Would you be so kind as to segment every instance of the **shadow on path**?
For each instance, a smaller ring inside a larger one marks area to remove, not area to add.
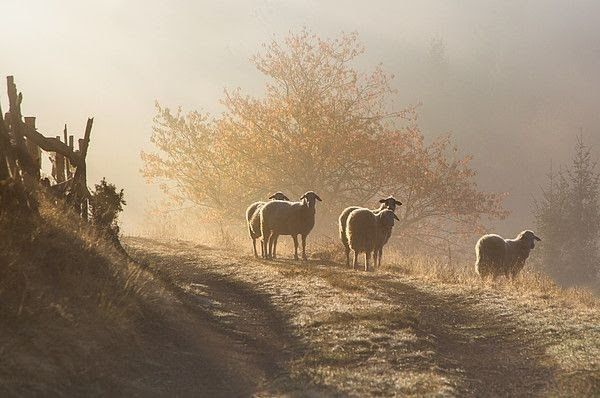
[[[476,296],[444,293],[436,294],[424,291],[408,283],[404,283],[389,275],[356,273],[357,278],[363,279],[365,286],[384,294],[395,304],[400,305],[419,314],[415,329],[417,335],[422,346],[414,349],[428,349],[433,351],[433,357],[420,363],[409,365],[424,370],[433,367],[439,372],[460,382],[452,387],[459,396],[489,397],[508,396],[512,397],[542,395],[553,381],[554,369],[544,361],[546,356],[543,348],[536,344],[536,337],[518,325],[518,321],[508,312],[504,313],[492,309],[488,311],[481,299]],[[328,272],[352,272],[336,267]]]
[[[289,370],[289,362],[297,355],[304,355],[303,343],[296,338],[285,314],[273,306],[268,295],[260,292],[250,284],[230,279],[210,270],[213,258],[201,258],[189,252],[190,246],[175,254],[157,252],[155,247],[146,249],[144,240],[136,240],[134,245],[127,246],[133,258],[154,274],[185,307],[196,328],[193,336],[203,347],[202,362],[216,364],[217,368],[226,370],[219,376],[211,375],[213,379],[208,386],[211,396],[248,396],[261,391],[270,395],[293,391],[302,391],[303,381],[292,379]],[[325,386],[321,392],[330,395],[340,395],[338,391]],[[205,364],[196,364],[196,370],[205,372]]]

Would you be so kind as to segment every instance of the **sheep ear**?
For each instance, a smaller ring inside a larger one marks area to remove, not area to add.
[[[268,199],[274,199],[275,197],[275,195],[271,195],[271,197],[270,195]]]
[[[398,206],[402,205],[402,202],[401,202],[397,200],[395,200],[396,205],[400,205]]]
[[[385,203],[386,201],[386,199],[381,199],[380,198],[379,203]]]
[[[401,221],[400,220],[396,214],[394,213],[393,212],[394,217],[397,221]]]
[[[540,239],[539,237],[534,235],[534,239],[538,241],[541,241],[541,237]]]
[[[322,201],[322,199],[316,194],[315,193],[315,197],[318,201]]]

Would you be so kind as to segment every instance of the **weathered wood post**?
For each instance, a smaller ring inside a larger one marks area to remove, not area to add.
[[[22,121],[21,105],[23,97],[21,93],[17,94],[17,90],[13,76],[7,76],[7,89],[9,100],[10,126],[12,137],[16,143],[15,147],[16,157],[18,161],[18,167],[15,172],[21,171],[22,184],[17,184],[16,188],[19,190],[24,187],[23,193],[21,195],[26,201],[30,210],[36,212],[38,208],[37,200],[34,195],[40,176],[40,171],[34,162],[30,154],[24,138],[24,132],[27,128]]]
[[[53,166],[53,176],[57,183],[63,183],[65,180],[65,156],[58,152],[55,152]],[[60,142],[62,137],[56,135],[56,140]]]
[[[73,180],[75,194],[81,205],[81,215],[84,219],[88,219],[89,202],[88,201],[91,195],[87,187],[86,157],[89,145],[91,132],[93,124],[93,118],[88,118],[84,135],[84,138],[78,141],[80,162],[77,166]]]
[[[67,174],[67,179],[69,179],[73,178],[73,165],[69,158],[67,160],[66,168]],[[74,149],[74,137],[73,135],[69,135],[68,140],[68,145],[71,151],[75,150]],[[65,134],[66,132],[66,124],[65,126]]]
[[[17,92],[16,84],[14,82],[14,76],[7,76],[7,88],[9,100],[10,118],[10,124],[14,139],[16,143],[16,148],[18,160],[21,168],[31,179],[39,180],[39,168],[37,168],[30,154],[24,139],[24,126],[23,126],[21,110],[22,94]],[[34,189],[34,183],[28,178],[23,179],[27,189]]]
[[[3,136],[5,141],[6,152],[8,165],[11,177],[19,181],[21,180],[19,170],[18,171],[17,158],[12,144],[10,141],[10,137],[11,137],[9,129],[10,123],[10,113],[6,112],[4,116],[4,120],[0,117],[0,128],[2,128],[4,132]],[[0,109],[0,115],[2,114]]]
[[[28,150],[33,162],[37,169],[37,173],[36,174],[39,179],[41,167],[41,149],[36,143],[29,139],[27,139],[26,142]],[[26,127],[36,130],[36,117],[24,117],[24,122]]]
[[[8,180],[12,177],[10,161],[10,153],[12,149],[11,147],[10,140],[7,129],[2,118],[1,119],[2,112],[0,107],[0,184],[4,182],[8,184]]]

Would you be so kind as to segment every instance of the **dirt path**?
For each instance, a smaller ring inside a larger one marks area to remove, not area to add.
[[[266,262],[185,243],[162,244],[144,239],[127,239],[127,246],[132,255],[163,279],[202,327],[196,337],[201,340],[206,339],[206,363],[226,362],[227,373],[216,379],[210,395],[277,395],[285,393],[294,395],[385,396],[401,395],[488,396],[544,396],[555,387],[557,368],[536,334],[524,326],[519,314],[498,305],[489,305],[489,298],[429,289],[416,281],[395,274],[354,272],[318,262],[302,263],[284,260]]]
[[[438,296],[419,290],[413,286],[396,281],[389,281],[382,278],[377,281],[379,288],[383,287],[392,299],[418,309],[421,317],[417,333],[419,337],[428,338],[432,341],[435,352],[432,359],[439,371],[460,381],[455,390],[461,395],[470,394],[477,396],[503,396],[536,395],[543,392],[553,375],[553,370],[543,363],[544,350],[536,345],[535,337],[519,326],[509,315],[496,313],[486,314],[477,309],[475,300],[466,300],[463,295],[447,296]]]
[[[201,258],[190,259],[181,255],[171,255],[161,252],[129,246],[129,250],[135,259],[146,266],[167,286],[170,291],[186,309],[193,327],[193,341],[188,350],[193,351],[201,347],[200,353],[196,353],[190,358],[189,369],[182,368],[183,372],[191,370],[192,374],[182,376],[182,384],[189,380],[195,380],[193,385],[174,390],[178,395],[195,396],[248,396],[264,390],[276,391],[267,384],[275,385],[280,378],[289,385],[285,371],[285,364],[289,362],[291,345],[298,345],[289,334],[285,316],[270,303],[267,296],[254,290],[246,283],[227,278],[209,271],[212,265]],[[151,375],[153,379],[162,375]]]

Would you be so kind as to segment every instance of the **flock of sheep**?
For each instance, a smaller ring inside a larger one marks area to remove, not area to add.
[[[260,239],[261,257],[268,259],[276,258],[277,241],[280,235],[291,235],[294,242],[294,259],[298,260],[298,235],[300,235],[302,244],[302,259],[306,261],[306,239],[315,225],[316,201],[323,201],[314,191],[307,191],[297,202],[291,201],[283,192],[277,192],[269,197],[270,201],[253,203],[246,209],[246,218],[249,234],[253,242],[254,256],[259,257],[256,246],[256,240]],[[356,206],[349,207],[343,210],[339,218],[340,239],[345,249],[346,265],[350,267],[350,251],[354,253],[353,268],[357,270],[359,253],[364,253],[365,259],[364,270],[369,271],[369,262],[372,254],[374,267],[380,267],[383,250],[391,235],[395,220],[399,220],[395,213],[396,207],[403,204],[392,196],[379,200],[380,206],[373,210]],[[505,239],[498,235],[490,234],[482,236],[476,244],[476,261],[475,270],[482,278],[504,276],[512,279],[522,270],[531,250],[540,239],[531,230],[525,230],[514,239]]]

